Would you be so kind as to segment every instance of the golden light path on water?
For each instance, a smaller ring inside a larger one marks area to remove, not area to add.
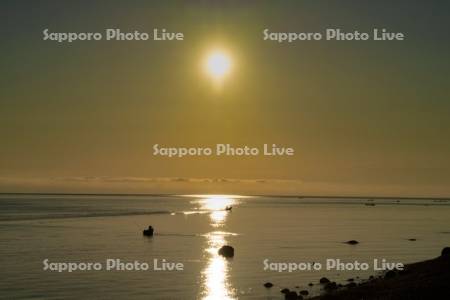
[[[207,247],[205,250],[208,260],[205,268],[202,272],[202,299],[214,300],[225,299],[236,299],[234,290],[229,282],[229,263],[226,258],[218,255],[218,249],[222,246],[227,244],[226,237],[232,233],[216,230],[206,234],[207,242]],[[227,211],[226,208],[237,203],[236,199],[229,196],[209,196],[198,201],[200,205],[200,209],[210,211],[209,215],[211,221],[210,225],[214,228],[218,228],[223,227],[230,211]]]

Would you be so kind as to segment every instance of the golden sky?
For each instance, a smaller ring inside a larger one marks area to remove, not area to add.
[[[450,179],[449,28],[448,13],[433,2],[403,1],[387,5],[352,2],[347,6],[332,2],[326,5],[314,2],[262,2],[223,4],[216,2],[190,2],[151,4],[141,0],[134,5],[73,3],[69,5],[60,3],[20,4],[10,1],[3,4],[0,91],[0,192],[82,192],[298,194],[450,196]],[[405,32],[408,39],[400,42],[357,42],[307,41],[290,44],[262,40],[262,31],[266,28],[276,31],[320,31],[329,27],[366,31],[379,27]],[[156,144],[178,147],[213,147],[217,142],[260,147],[265,143],[295,148],[293,157],[218,157],[167,158],[152,156],[152,146]],[[42,30],[48,28],[56,32],[100,32],[110,27],[151,32],[155,27],[184,33],[185,41],[94,41],[63,44],[42,40]],[[211,49],[221,49],[229,55],[232,66],[220,88],[215,87],[201,66]]]

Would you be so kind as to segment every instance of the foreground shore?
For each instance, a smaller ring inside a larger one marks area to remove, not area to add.
[[[404,271],[396,272],[388,272],[383,276],[364,282],[352,287],[348,286],[341,289],[332,290],[320,296],[314,297],[309,299],[323,300],[334,299],[339,300],[343,299],[347,300],[374,299],[380,300],[425,299],[450,299],[450,259],[449,248],[445,248],[441,256],[431,260],[411,264],[407,265]]]

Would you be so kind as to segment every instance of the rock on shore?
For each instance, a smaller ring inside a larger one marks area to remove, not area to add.
[[[351,287],[331,291],[323,295],[312,298],[318,300],[326,300],[330,299],[337,300],[358,300],[362,299],[369,300],[403,300],[436,299],[450,299],[450,290],[449,286],[450,278],[450,256],[447,250],[443,250],[441,256],[435,259],[430,260],[407,265],[404,271],[389,274],[388,276],[374,279],[357,285],[353,282]]]

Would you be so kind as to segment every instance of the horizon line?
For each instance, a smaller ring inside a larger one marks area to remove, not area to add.
[[[422,200],[450,200],[450,196],[444,197],[440,197],[432,196],[434,197],[418,196],[413,197],[411,196],[378,196],[360,195],[356,196],[336,195],[282,195],[270,194],[266,195],[262,194],[250,194],[246,195],[236,194],[219,194],[225,196],[239,196],[256,197],[279,198],[296,198],[300,199],[305,198],[329,198],[339,199],[343,198],[358,199],[362,199],[366,198],[371,199],[392,199],[415,200],[413,199]],[[181,197],[190,195],[192,194],[180,194],[158,193],[72,193],[50,192],[0,192],[0,195],[29,195],[70,196],[136,196],[159,197]],[[218,195],[216,194],[195,194],[200,196],[202,195],[207,196]]]

